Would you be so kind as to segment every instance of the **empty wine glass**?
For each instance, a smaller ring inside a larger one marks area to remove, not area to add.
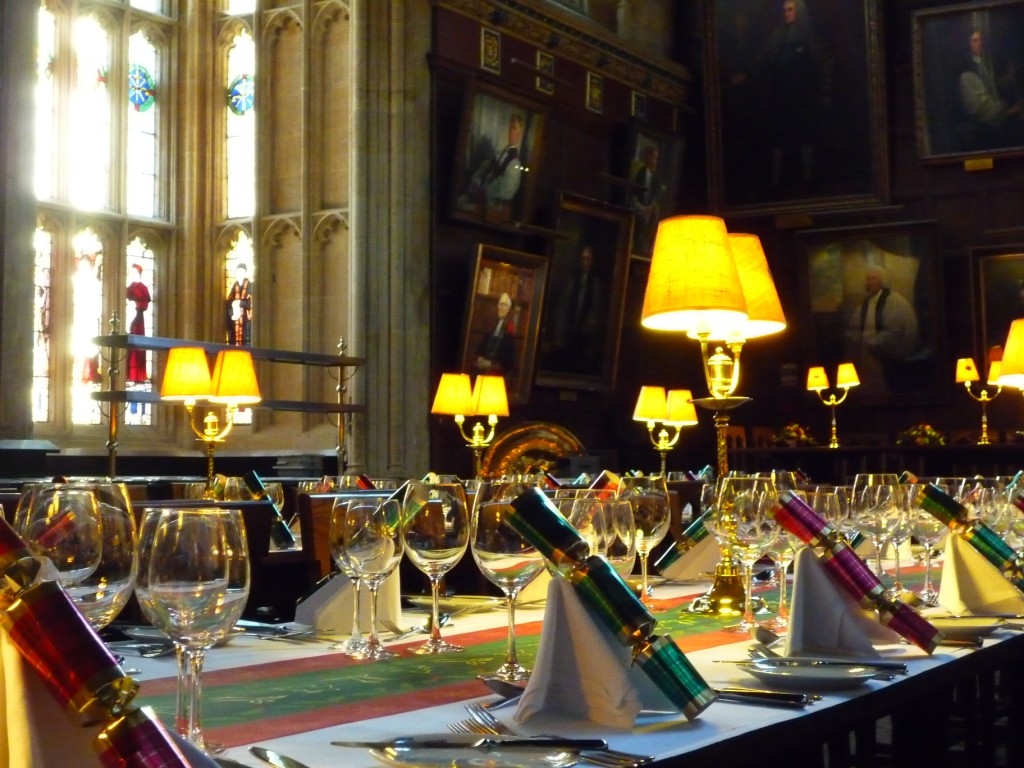
[[[610,538],[615,535],[610,525],[609,518],[608,500],[601,499],[595,491],[585,491],[577,495],[572,501],[567,518],[568,522],[576,529],[588,544],[590,554],[607,556]]]
[[[375,661],[395,657],[397,653],[387,649],[380,643],[377,620],[379,588],[397,566],[403,554],[402,505],[400,500],[390,497],[357,496],[350,499],[343,515],[331,515],[331,541],[338,542],[340,532],[344,559],[354,570],[370,594],[370,632],[366,647],[357,657]]]
[[[460,482],[444,483],[411,482],[406,490],[402,513],[403,518],[405,551],[412,563],[429,578],[432,592],[431,637],[412,651],[418,654],[437,654],[463,651],[464,647],[446,642],[441,638],[439,614],[439,595],[441,578],[463,557],[469,542],[469,512],[464,489]]]
[[[606,557],[618,574],[624,579],[631,574],[634,568],[636,559],[636,530],[631,506],[628,501],[613,498],[602,500],[609,525],[609,537]]]
[[[870,539],[875,549],[875,572],[880,579],[883,574],[882,561],[882,553],[892,530],[902,513],[901,491],[898,478],[894,473],[869,473],[856,475],[851,492],[851,514],[852,520],[858,531]]]
[[[618,498],[629,502],[633,512],[638,552],[641,564],[641,583],[640,600],[648,609],[654,605],[649,591],[648,578],[648,563],[650,552],[665,538],[670,522],[670,507],[667,487],[663,476],[649,476],[645,477],[624,477],[619,485]]]
[[[100,563],[92,573],[67,590],[73,601],[94,629],[101,629],[109,624],[120,612],[131,596],[137,574],[137,534],[135,518],[126,486],[116,482],[104,482],[93,484],[92,490],[97,500],[102,526],[101,540],[102,546]]]
[[[919,506],[916,499],[921,489],[920,483],[909,486],[909,516],[911,532],[924,549],[925,565],[925,582],[919,596],[925,605],[938,605],[938,592],[933,588],[932,575],[932,552],[948,529],[946,525],[932,514]]]
[[[482,482],[476,491],[471,524],[470,546],[475,561],[486,578],[505,593],[508,615],[507,647],[505,661],[492,676],[510,682],[528,679],[530,671],[519,663],[516,650],[515,619],[515,603],[520,590],[532,581],[544,568],[544,558],[538,549],[507,523],[508,516],[515,513],[510,503],[527,487],[520,483]]]
[[[344,539],[344,519],[351,497],[339,496],[333,502],[329,527],[329,547],[333,561],[341,573],[351,581],[353,594],[353,612],[349,639],[329,645],[329,650],[339,651],[355,658],[362,658],[367,648],[367,640],[362,636],[361,623],[361,601],[362,581],[355,567],[345,556]]]
[[[96,498],[91,487],[74,484],[47,484],[33,489],[25,507],[19,512],[18,531],[35,555],[48,558],[55,568],[57,582],[66,589],[73,588],[96,571],[102,559],[102,520]]]
[[[249,592],[249,570],[248,551],[242,515],[239,510],[212,508],[161,508],[145,510],[140,540],[136,593],[143,612],[152,623],[170,637],[177,648],[179,661],[178,700],[176,723],[178,732],[203,751],[216,751],[205,740],[201,720],[202,670],[206,651],[222,640],[241,616]]]
[[[771,478],[761,477],[729,477],[721,478],[714,511],[707,521],[720,540],[730,547],[743,566],[745,587],[744,614],[741,623],[726,630],[747,633],[757,626],[753,613],[753,566],[774,543],[778,533],[778,525],[772,512],[777,499],[777,493]]]

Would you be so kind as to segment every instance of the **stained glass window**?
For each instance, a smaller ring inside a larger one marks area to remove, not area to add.
[[[56,101],[54,70],[56,55],[56,21],[54,15],[43,7],[39,12],[38,21],[38,34],[35,132],[36,142],[35,171],[35,189],[37,197],[43,199],[55,198],[54,155],[57,145],[55,133],[55,99]]]
[[[107,79],[111,60],[111,41],[108,32],[94,16],[83,16],[75,22],[73,42],[77,66],[72,103],[73,125],[69,131],[70,199],[73,206],[93,210],[110,207],[110,99]]]
[[[92,228],[86,228],[77,233],[73,239],[74,270],[71,279],[72,294],[71,339],[72,375],[72,423],[79,424],[100,424],[100,413],[97,403],[91,399],[91,393],[100,389],[103,379],[99,349],[92,339],[106,330],[103,326],[103,277],[104,245]]]
[[[253,242],[245,232],[239,231],[225,257],[225,338],[227,343],[251,346],[256,297]],[[236,416],[236,424],[250,424],[252,419],[250,409],[242,409]]]
[[[41,227],[35,231],[34,244],[35,248],[34,271],[33,316],[32,395],[32,421],[43,422],[49,420],[50,393],[49,379],[51,368],[51,281],[53,254],[53,235]]]
[[[156,259],[153,251],[142,237],[136,236],[126,248],[127,266],[124,315],[128,333],[141,336],[156,335],[156,316],[154,298],[156,289],[154,275]],[[137,391],[152,391],[153,352],[144,350],[130,350],[127,355],[123,366],[126,389]],[[151,424],[151,405],[142,403],[130,403],[126,409],[125,424]]]
[[[255,126],[254,92],[255,48],[251,35],[245,30],[241,30],[233,40],[227,56],[226,133],[225,137],[226,175],[226,213],[228,218],[251,217],[255,211]]]
[[[127,210],[131,214],[155,218],[158,212],[157,178],[158,162],[158,99],[156,77],[159,63],[157,50],[140,30],[129,38],[128,98],[127,125],[128,130],[126,156]]]

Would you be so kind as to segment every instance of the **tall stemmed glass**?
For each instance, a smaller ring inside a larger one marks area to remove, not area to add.
[[[948,529],[944,523],[929,512],[918,506],[917,497],[922,487],[919,482],[908,487],[908,499],[910,527],[912,534],[924,548],[925,564],[925,582],[919,596],[925,605],[933,606],[938,604],[938,592],[933,588],[932,573],[932,552]]]
[[[206,651],[223,639],[242,614],[249,591],[249,565],[246,535],[240,510],[212,508],[146,509],[140,537],[139,573],[135,592],[146,617],[174,641],[179,657],[178,703],[176,722],[178,732],[203,751],[216,751],[205,740],[201,719],[202,671]]]
[[[568,521],[588,543],[590,555],[598,554],[607,557],[611,538],[615,536],[610,520],[610,499],[602,499],[597,492],[588,490],[579,493],[573,501],[566,516]]]
[[[116,482],[101,482],[90,486],[97,500],[102,527],[101,537],[102,545],[100,563],[94,571],[76,585],[68,588],[69,595],[93,628],[101,629],[109,624],[120,612],[131,596],[137,573],[137,532],[135,518],[126,486]]]
[[[601,500],[609,528],[607,552],[606,556],[609,562],[620,576],[625,579],[632,573],[635,564],[637,551],[636,546],[636,530],[631,506],[628,501],[613,498]]]
[[[629,502],[632,508],[636,530],[637,548],[641,564],[641,585],[640,600],[648,608],[653,607],[653,600],[649,592],[648,577],[648,562],[651,551],[665,538],[670,522],[670,509],[668,492],[664,477],[659,475],[642,477],[625,477],[621,480],[618,492],[618,498]]]
[[[514,513],[510,503],[527,487],[520,483],[495,481],[481,483],[477,490],[472,514],[470,545],[474,559],[484,576],[505,593],[508,613],[507,647],[505,661],[492,676],[498,679],[511,682],[529,679],[530,671],[519,663],[516,650],[515,605],[519,592],[539,574],[545,565],[541,552],[507,523],[508,516]]]
[[[92,488],[84,485],[60,484],[49,484],[35,488],[25,508],[19,511],[17,529],[35,555],[48,558],[55,568],[57,582],[66,589],[74,588],[97,570],[102,558],[102,517]]]
[[[331,515],[332,541],[337,541],[340,529],[344,558],[352,567],[370,593],[370,633],[365,650],[356,657],[375,661],[396,657],[397,653],[383,647],[378,636],[378,595],[380,587],[396,568],[403,554],[402,515],[402,503],[399,499],[359,496],[350,499],[343,518]]]
[[[361,623],[361,593],[362,581],[355,567],[345,556],[344,539],[344,519],[351,497],[340,496],[334,499],[329,526],[329,547],[333,561],[341,573],[351,581],[353,593],[353,614],[349,639],[330,645],[328,650],[339,651],[355,658],[362,658],[367,649],[367,640],[362,636]]]
[[[411,652],[419,654],[438,654],[464,651],[463,647],[444,641],[441,637],[439,614],[440,583],[444,575],[459,562],[468,547],[470,526],[468,506],[464,488],[459,482],[443,483],[411,482],[406,490],[403,505],[404,544],[406,553],[413,564],[429,578],[432,592],[431,637]]]
[[[852,520],[857,529],[871,540],[875,550],[875,566],[876,574],[880,579],[883,575],[882,560],[882,552],[893,528],[902,513],[902,495],[898,478],[895,474],[887,473],[856,474],[851,493]]]
[[[730,547],[743,566],[745,587],[744,614],[740,623],[725,630],[747,633],[757,626],[753,612],[753,566],[773,544],[778,534],[778,526],[772,511],[777,499],[777,493],[772,479],[763,477],[724,477],[720,482],[714,512],[707,521],[720,540]]]

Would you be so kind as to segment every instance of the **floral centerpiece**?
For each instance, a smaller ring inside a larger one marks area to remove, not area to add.
[[[921,423],[912,426],[898,434],[897,439],[897,445],[904,446],[944,446],[946,442],[942,434],[929,424],[925,423]]]
[[[812,446],[817,445],[816,441],[811,435],[808,429],[798,423],[791,423],[778,430],[774,436],[773,441],[776,446],[786,446],[790,447],[805,446]]]

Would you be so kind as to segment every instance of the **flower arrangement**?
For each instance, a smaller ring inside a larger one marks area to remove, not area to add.
[[[940,433],[929,424],[925,423],[921,423],[912,426],[898,434],[897,439],[897,445],[904,446],[910,445],[923,446],[944,446],[946,442],[942,434]]]
[[[812,446],[817,445],[816,441],[811,435],[808,429],[798,423],[791,423],[780,428],[774,435],[773,441],[776,446],[788,446],[792,447],[801,446]]]

